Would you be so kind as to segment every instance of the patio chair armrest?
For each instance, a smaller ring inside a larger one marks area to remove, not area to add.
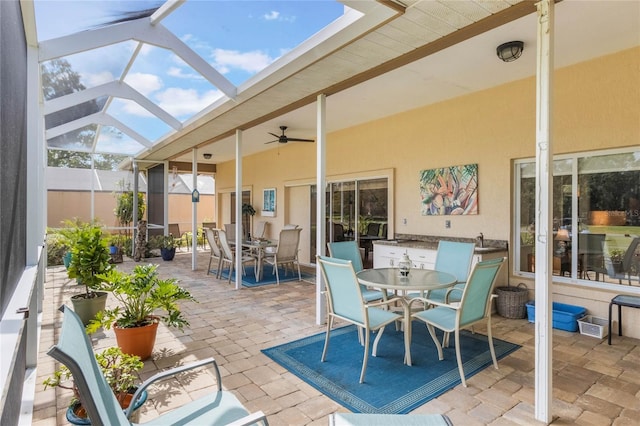
[[[239,426],[252,425],[260,421],[266,426],[268,423],[266,416],[262,411],[257,411],[235,421],[227,424],[227,426]]]
[[[218,392],[222,391],[221,378],[220,372],[214,357],[209,357],[209,358],[191,363],[186,365],[176,367],[163,371],[157,373],[142,383],[137,389],[132,398],[132,404],[124,411],[127,418],[132,414],[135,405],[133,401],[137,401],[141,393],[154,383],[193,369],[205,366],[209,364],[213,364],[215,370],[217,383],[217,390]]]
[[[384,306],[389,305],[393,303],[401,301],[401,298],[397,297],[394,297],[394,298],[378,301],[371,303],[366,303],[364,306],[367,308]]]
[[[455,287],[451,287],[446,291],[444,299],[445,303],[449,303],[449,298],[452,292],[457,291],[461,293],[462,295],[463,289],[459,288],[454,286]]]
[[[426,298],[420,297],[415,297],[414,299],[413,297],[409,303],[409,307],[414,301],[419,300],[426,304],[445,307],[453,309],[459,309],[459,305],[458,302],[450,303],[445,303]]]

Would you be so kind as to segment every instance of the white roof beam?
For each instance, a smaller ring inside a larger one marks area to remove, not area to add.
[[[187,0],[168,0],[150,16],[150,21],[151,25],[155,25],[161,21],[184,3]]]
[[[195,52],[161,24],[151,25],[148,17],[138,20],[132,21],[106,27],[89,30],[42,42],[40,46],[40,62],[46,61],[130,40],[135,40],[171,50],[231,99],[235,99],[238,89],[228,80]]]
[[[123,123],[108,114],[102,113],[96,113],[64,124],[50,129],[46,131],[46,139],[48,140],[55,137],[60,136],[71,131],[76,130],[89,125],[96,124],[104,126],[111,126],[119,130],[146,147],[151,147],[153,144],[146,138],[127,126]]]
[[[47,115],[97,98],[103,96],[109,96],[127,99],[134,101],[164,122],[168,125],[176,130],[180,130],[182,126],[181,122],[127,84],[123,82],[114,81],[105,84],[67,95],[45,102],[44,107],[44,114]]]

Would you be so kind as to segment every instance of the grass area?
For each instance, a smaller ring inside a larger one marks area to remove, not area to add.
[[[590,233],[599,234],[606,234],[605,244],[609,253],[613,250],[624,251],[628,248],[634,237],[640,236],[640,227],[636,226],[589,226],[588,229]]]

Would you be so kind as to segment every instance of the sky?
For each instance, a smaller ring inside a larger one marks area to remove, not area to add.
[[[233,84],[238,86],[343,14],[345,5],[332,0],[253,1],[246,0],[189,0],[162,21],[164,25]],[[182,122],[190,118],[222,96],[221,92],[172,52],[162,48],[145,45],[125,78],[127,83]],[[129,11],[141,10],[159,6],[162,2],[138,1],[78,0],[74,1],[36,0],[35,4],[38,39],[42,41],[94,28]],[[133,40],[67,57],[73,69],[81,75],[81,82],[88,88],[119,79],[137,45]],[[153,141],[172,131],[170,127],[133,101],[116,99],[108,106],[108,112],[148,140]],[[106,131],[100,136],[99,149],[131,155],[141,150],[142,146],[132,141],[123,144],[122,135],[112,131]]]

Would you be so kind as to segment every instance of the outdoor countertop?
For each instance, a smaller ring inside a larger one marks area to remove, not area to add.
[[[393,240],[378,240],[373,242],[373,244],[395,246],[406,248],[437,250],[438,246],[438,240],[430,240],[426,241],[424,240],[402,239],[395,239]],[[474,252],[475,254],[492,253],[497,253],[506,251],[506,247],[488,247],[490,246],[480,247],[476,246]],[[469,242],[468,239],[464,242]],[[457,241],[458,239],[451,239]],[[444,239],[448,238],[439,238]]]

